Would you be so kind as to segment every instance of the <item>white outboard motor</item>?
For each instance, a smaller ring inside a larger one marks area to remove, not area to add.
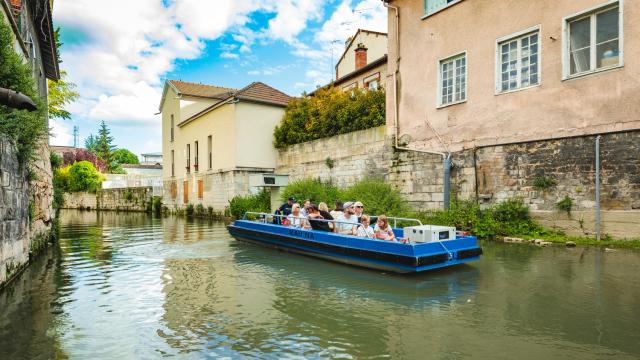
[[[440,241],[454,240],[456,237],[456,227],[449,227],[433,225],[422,225],[418,226],[404,227],[404,237],[408,239],[412,243],[426,243]]]

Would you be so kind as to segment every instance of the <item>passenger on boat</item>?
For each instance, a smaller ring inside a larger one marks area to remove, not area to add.
[[[276,214],[287,216],[291,214],[292,210],[292,207],[296,201],[295,197],[291,196],[290,195],[287,202],[282,205],[281,206],[276,212]]]
[[[301,212],[303,215],[303,216],[307,217],[309,213],[309,206],[311,205],[311,201],[309,199],[305,199],[302,206],[301,211]]]
[[[330,213],[334,219],[336,219],[342,214],[344,210],[343,206],[343,202],[339,201],[336,201],[335,204],[335,208]]]
[[[364,207],[362,202],[358,201],[357,200],[354,204],[355,215],[357,218],[358,219],[358,223],[361,223],[361,218],[363,214]]]
[[[353,235],[357,235],[357,219],[354,214],[353,202],[348,202],[344,204],[344,210],[342,214],[336,218],[336,232],[342,234]]]
[[[330,212],[329,211],[328,206],[325,202],[321,202],[318,204],[318,208],[321,216],[326,220],[334,220],[334,218]],[[334,222],[329,222],[331,223],[328,223],[331,230],[332,232],[334,228]]]
[[[388,219],[386,215],[380,215],[378,217],[376,225],[374,229],[374,234],[375,238],[383,240],[396,241],[395,236],[391,227],[388,223]]]
[[[296,203],[294,205],[293,203],[291,214],[287,216],[287,218],[288,226],[296,228],[303,228],[308,226],[305,218],[301,213],[300,208],[300,204]]]
[[[324,218],[321,213],[317,205],[311,204],[309,208],[308,222],[313,230],[323,231],[327,232],[331,232],[330,223],[323,220],[330,220]]]
[[[357,230],[357,235],[360,237],[374,238],[374,231],[372,227],[370,225],[370,218],[368,215],[364,214],[361,217],[361,226],[359,226]]]

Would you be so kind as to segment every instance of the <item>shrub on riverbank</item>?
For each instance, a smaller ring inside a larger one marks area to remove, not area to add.
[[[378,126],[384,125],[385,119],[385,94],[384,89],[375,90],[355,89],[344,92],[336,88],[331,87],[317,90],[313,96],[305,96],[291,100],[286,109],[283,120],[274,132],[274,144],[276,148],[283,148],[290,145]]]
[[[339,188],[330,183],[322,181],[318,179],[303,179],[292,182],[282,190],[281,200],[285,203],[290,196],[296,197],[297,201],[301,203],[306,199],[310,199],[311,202],[317,204],[321,202],[326,202],[331,207],[338,200],[342,198],[342,195]]]
[[[419,212],[415,215],[425,223],[448,226],[454,226],[460,230],[468,231],[477,236],[484,238],[489,238],[499,236],[540,236],[552,234],[530,218],[528,208],[520,198],[512,198],[483,210],[472,200],[452,200],[449,210],[439,210]]]
[[[246,212],[270,212],[270,193],[268,189],[264,189],[257,194],[244,196],[236,196],[229,201],[229,210],[232,216],[238,219],[242,218]]]

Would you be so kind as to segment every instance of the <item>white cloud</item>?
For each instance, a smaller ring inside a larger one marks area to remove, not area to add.
[[[239,55],[234,53],[228,52],[225,52],[221,53],[220,57],[226,59],[239,59]]]
[[[289,43],[293,42],[295,37],[305,29],[309,20],[318,20],[322,18],[322,9],[323,1],[319,0],[281,0],[276,3],[275,9],[277,13],[276,17],[270,20],[268,32],[273,39],[280,39]]]
[[[72,127],[69,121],[53,119],[49,121],[50,129],[50,144],[60,146],[69,146],[73,145]]]

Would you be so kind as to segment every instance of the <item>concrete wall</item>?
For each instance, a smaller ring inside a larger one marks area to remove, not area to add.
[[[130,211],[143,212],[148,210],[148,204],[153,200],[153,187],[149,186],[145,187],[120,188],[108,189],[102,189],[95,193],[82,192],[64,193],[64,204],[63,208],[68,209],[102,210],[117,211]]]
[[[174,180],[170,179],[165,179],[163,186],[163,205],[174,211],[185,207],[189,204],[197,205],[201,204],[206,208],[210,206],[217,212],[224,212],[229,205],[229,200],[238,195],[248,195],[250,192],[249,175],[254,174],[272,173],[274,169],[250,168],[252,169],[230,170],[222,170],[196,174],[192,174],[184,178]],[[198,181],[203,181],[203,197],[198,199]],[[184,182],[187,181],[188,200],[184,202]],[[172,195],[172,189],[175,185],[175,199]]]
[[[640,104],[637,100],[640,84],[635,80],[640,74],[640,41],[633,34],[640,32],[640,1],[624,1],[624,66],[568,80],[563,80],[563,46],[566,36],[562,30],[563,18],[589,9],[607,2],[602,0],[544,1],[513,0],[503,1],[462,1],[424,19],[424,0],[397,0],[392,3],[400,8],[399,55],[395,37],[396,19],[393,10],[389,11],[389,74],[399,69],[398,78],[399,135],[412,147],[439,150],[444,149],[425,120],[429,121],[453,151],[479,146],[589,134],[640,128]],[[540,85],[519,91],[496,95],[496,39],[540,25],[541,56]],[[441,108],[437,107],[439,60],[463,52],[467,51],[468,79],[467,102]],[[393,134],[395,102],[392,89],[393,81],[389,76],[387,87],[387,123],[389,134]],[[464,19],[464,26],[460,26],[460,19]]]

